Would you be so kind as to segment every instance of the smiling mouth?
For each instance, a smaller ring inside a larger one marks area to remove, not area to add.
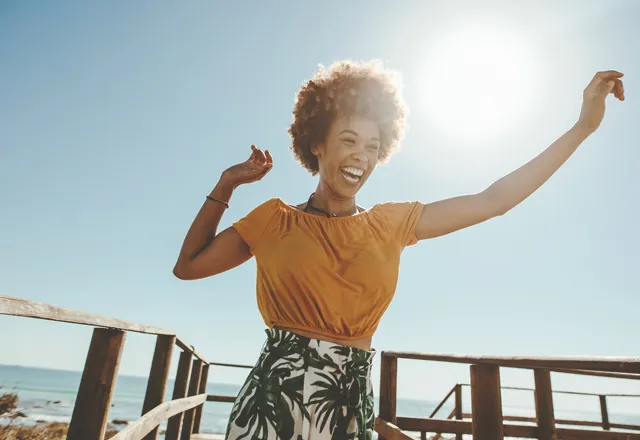
[[[352,167],[344,167],[340,169],[342,175],[346,181],[352,184],[356,184],[360,182],[364,174],[364,170],[358,168]]]

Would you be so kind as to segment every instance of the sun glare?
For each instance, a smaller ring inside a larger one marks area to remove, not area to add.
[[[463,29],[444,34],[432,44],[427,53],[425,101],[430,118],[446,137],[453,137],[463,140],[487,140],[502,131],[508,130],[518,123],[524,112],[531,104],[535,77],[532,51],[514,34],[483,28],[479,29]]]

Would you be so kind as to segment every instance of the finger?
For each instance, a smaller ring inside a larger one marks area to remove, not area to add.
[[[623,100],[625,99],[624,92],[624,86],[622,81],[618,79],[616,82],[614,89],[616,98]]]
[[[262,154],[259,148],[252,144],[251,146],[253,153],[253,162],[259,165],[261,164],[261,154]]]
[[[609,93],[610,93],[614,95],[614,97],[619,98],[619,94],[618,85],[616,81],[611,81],[608,83]]]
[[[610,79],[611,80],[604,81],[596,85],[593,89],[589,89],[589,93],[593,96],[597,96],[604,99],[610,94],[614,94],[617,98],[616,80]]]
[[[260,149],[256,148],[257,159],[257,163],[260,165],[264,165],[266,162],[266,158],[264,154]]]
[[[616,91],[615,89],[616,85],[615,81],[611,80],[611,81],[606,82],[604,88],[605,86],[605,95],[609,95],[607,94],[612,93],[615,95]]]
[[[596,88],[605,83],[611,80],[615,80],[624,76],[621,72],[611,70],[605,71],[597,72],[594,76],[592,80],[587,87],[587,89]]]
[[[623,87],[622,82],[618,79],[606,82],[606,94],[612,93],[617,99],[623,100],[624,98]]]
[[[255,163],[256,163],[257,154],[256,151],[256,147],[253,145],[251,145],[252,154],[251,155],[248,160],[248,162]]]
[[[272,165],[273,163],[273,159],[269,151],[267,150],[265,150],[266,159],[267,165]]]
[[[247,171],[254,172],[262,172],[266,169],[269,169],[273,167],[272,163],[267,163],[265,160],[265,163],[254,162],[254,163],[247,164]]]
[[[267,174],[273,167],[273,163],[271,162],[266,162],[262,167],[264,175],[265,174]]]
[[[620,78],[624,76],[624,74],[620,72],[613,70],[609,70],[607,71],[603,71],[595,73],[597,77],[606,78],[604,79],[615,78]]]

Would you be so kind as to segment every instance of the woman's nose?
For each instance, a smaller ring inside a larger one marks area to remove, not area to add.
[[[363,162],[367,161],[367,157],[365,153],[364,149],[358,149],[352,153],[352,157],[357,160],[361,162]]]
[[[353,157],[356,158],[361,161],[367,161],[368,159],[367,157],[364,143],[359,143],[356,147],[356,148],[353,152]]]

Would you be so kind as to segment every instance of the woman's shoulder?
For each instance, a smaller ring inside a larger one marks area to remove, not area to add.
[[[416,209],[420,209],[424,206],[422,202],[418,201],[388,201],[375,204],[370,210],[372,212],[383,216],[387,218],[391,218],[399,216],[405,216]]]
[[[422,214],[424,204],[419,201],[392,201],[375,205],[371,210],[378,219],[379,227],[388,234],[395,238],[403,246],[409,246],[418,242],[415,231]]]

